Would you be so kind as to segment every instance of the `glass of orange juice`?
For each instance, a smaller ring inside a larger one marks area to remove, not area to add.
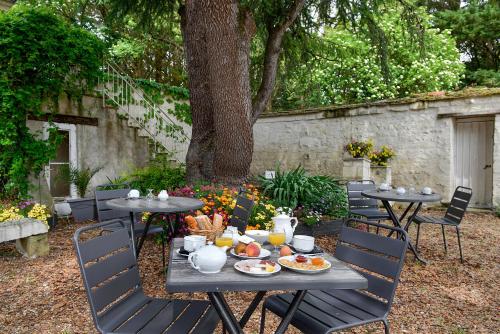
[[[232,236],[227,234],[225,236],[222,231],[221,233],[217,233],[215,240],[215,244],[217,247],[221,247],[228,246],[229,248],[233,246],[233,240]]]
[[[270,231],[268,239],[269,243],[273,245],[276,252],[278,252],[278,246],[284,244],[286,240],[286,236],[285,231],[283,228],[275,228],[271,231]]]

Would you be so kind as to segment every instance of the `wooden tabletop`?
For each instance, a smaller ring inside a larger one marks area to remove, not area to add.
[[[325,272],[312,275],[301,274],[290,271],[283,267],[279,273],[269,277],[254,277],[236,271],[233,266],[239,259],[232,256],[228,253],[228,260],[219,274],[203,274],[192,268],[185,257],[178,255],[176,251],[183,245],[183,238],[176,238],[171,244],[171,249],[167,275],[166,288],[168,292],[211,292],[234,291],[259,291],[282,290],[352,289],[365,289],[368,285],[367,280],[361,275],[327,253],[324,258],[332,263],[332,268]],[[270,259],[276,261],[277,257],[274,252]]]
[[[361,192],[361,195],[368,198],[372,198],[384,201],[405,202],[436,202],[441,200],[441,196],[435,193],[427,195],[423,194],[419,192],[410,192],[408,191],[404,194],[399,194],[394,190],[383,191],[381,190],[370,190]]]
[[[170,213],[185,212],[198,209],[203,206],[203,202],[197,199],[185,197],[177,197],[171,196],[165,201],[161,201],[155,198],[150,200],[143,198],[134,199],[120,198],[113,199],[106,201],[106,205],[114,209],[131,212],[151,212]]]

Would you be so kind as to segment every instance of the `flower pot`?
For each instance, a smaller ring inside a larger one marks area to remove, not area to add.
[[[391,184],[392,184],[392,168],[389,166],[383,166],[371,165],[370,169],[371,171],[371,179],[378,185],[382,183]]]
[[[97,212],[94,198],[81,198],[79,199],[68,199],[67,201],[71,208],[72,215],[76,223],[77,222],[83,222],[89,220],[95,220],[97,217]]]
[[[366,180],[370,179],[370,160],[363,158],[343,158],[343,178],[347,180]]]

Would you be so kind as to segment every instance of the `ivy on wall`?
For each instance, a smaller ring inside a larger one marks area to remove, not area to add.
[[[65,92],[71,96],[78,98],[88,89],[94,87],[100,74],[104,45],[97,37],[82,29],[65,22],[44,8],[31,8],[18,5],[6,12],[0,12],[0,197],[23,197],[27,195],[29,188],[28,178],[31,173],[39,173],[54,155],[60,140],[54,127],[50,127],[48,139],[42,139],[40,133],[30,133],[25,120],[30,116],[41,116],[56,111],[56,102],[61,93]],[[55,101],[47,106],[45,101]]]

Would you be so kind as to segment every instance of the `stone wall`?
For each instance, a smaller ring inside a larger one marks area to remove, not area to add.
[[[89,167],[94,168],[98,166],[103,167],[93,178],[89,187],[90,196],[94,188],[98,184],[108,183],[108,179],[113,179],[134,168],[146,165],[150,160],[149,146],[147,138],[139,136],[137,128],[128,126],[127,120],[117,114],[116,110],[112,108],[103,108],[102,99],[92,96],[84,96],[82,101],[78,102],[62,96],[59,101],[59,114],[98,118],[98,126],[76,124],[76,140],[77,160],[79,167]],[[34,192],[36,198],[40,198],[40,192],[47,194],[47,184],[43,174],[42,177],[34,182],[35,186],[40,184],[40,189]],[[44,122],[29,120],[28,125],[32,131],[42,132]]]
[[[378,103],[347,107],[339,107],[266,114],[258,120],[254,127],[254,154],[251,169],[253,174],[261,174],[266,170],[274,170],[278,162],[286,169],[295,167],[301,163],[309,172],[332,175],[342,178],[342,160],[345,155],[342,147],[352,139],[374,139],[376,147],[387,145],[393,147],[397,155],[392,162],[392,185],[415,186],[417,189],[427,184],[442,194],[445,201],[449,200],[454,188],[454,117],[464,117],[496,114],[494,172],[494,197],[497,203],[500,199],[500,94],[488,96],[446,99],[438,99],[433,101],[417,100],[406,103]]]
[[[500,114],[496,114],[495,119],[494,145],[493,168],[493,203],[496,207],[500,207]]]

